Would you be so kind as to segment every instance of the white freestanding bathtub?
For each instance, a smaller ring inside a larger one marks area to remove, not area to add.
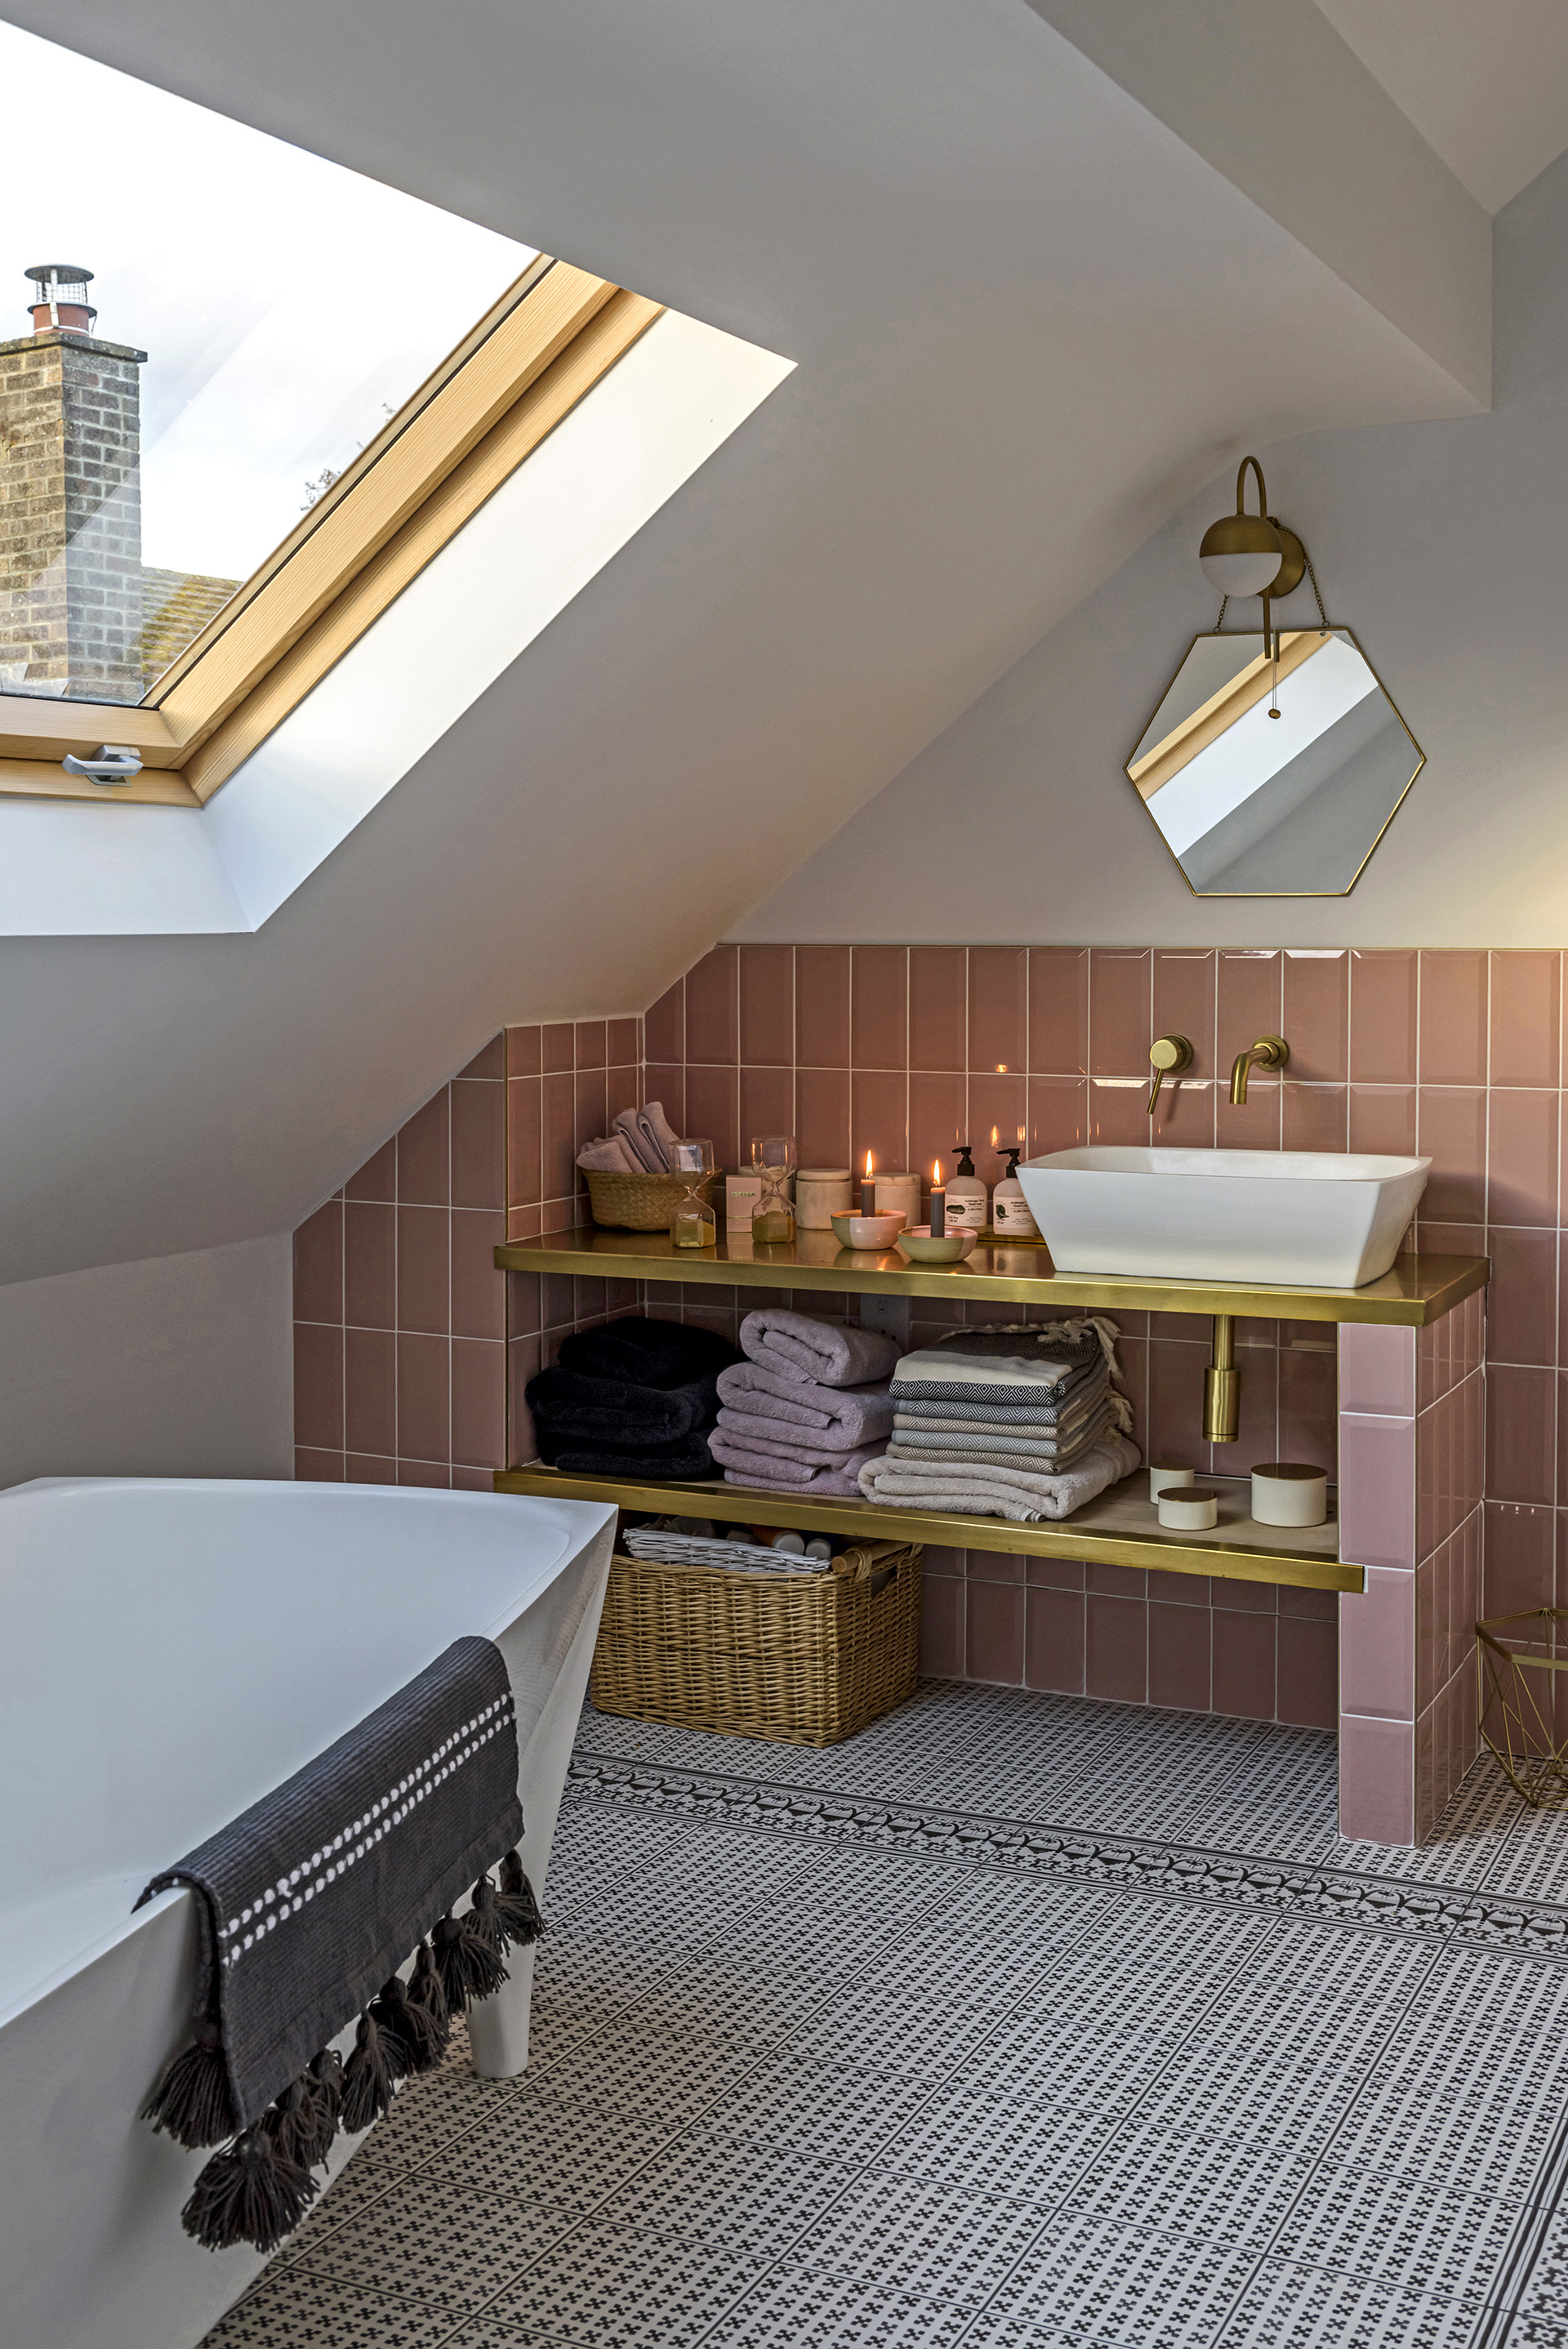
[[[178,2214],[206,2154],[183,2152],[138,2116],[162,2064],[189,2037],[195,1950],[192,1896],[180,1889],[131,1913],[144,1883],[334,1741],[463,1633],[492,1637],[505,1654],[516,1696],[527,1869],[541,1893],[606,1580],[614,1511],[602,1505],[322,1484],[47,1479],[0,1493],[0,2339],[33,2349],[191,2349],[264,2264],[251,2249],[210,2255],[184,2236]],[[476,2067],[500,2077],[524,2064],[532,1952],[512,1952],[511,1982],[470,2018]]]

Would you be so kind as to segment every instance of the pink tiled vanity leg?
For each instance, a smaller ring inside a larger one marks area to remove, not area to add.
[[[1418,1844],[1428,1837],[1476,1753],[1473,1624],[1480,1609],[1483,1436],[1482,1299],[1478,1293],[1425,1331],[1349,1323],[1339,1330],[1339,1428],[1341,1556],[1366,1569],[1366,1589],[1340,1599],[1340,1826],[1344,1836],[1394,1845]]]

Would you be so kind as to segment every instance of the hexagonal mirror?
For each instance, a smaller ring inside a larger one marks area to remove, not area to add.
[[[1125,770],[1196,895],[1347,895],[1424,762],[1424,755],[1348,629],[1316,626],[1307,629],[1212,633],[1195,638]]]

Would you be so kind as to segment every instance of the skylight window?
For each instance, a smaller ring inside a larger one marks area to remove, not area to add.
[[[172,666],[357,462],[449,353],[536,262],[533,250],[22,31],[0,24],[0,82],[20,99],[6,111],[6,202],[0,215],[0,695],[130,706],[151,700]],[[134,167],[60,169],[60,121],[92,126],[92,155],[135,159]]]

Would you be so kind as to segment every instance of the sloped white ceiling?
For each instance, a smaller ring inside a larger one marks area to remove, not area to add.
[[[219,11],[201,0],[10,0],[16,20],[566,256],[797,361],[796,372],[540,637],[254,937],[9,941],[0,952],[0,1278],[216,1243],[292,1226],[504,1019],[634,1010],[841,823],[1243,447],[1321,426],[1466,413],[1484,400],[1486,253],[1463,190],[1418,140],[1402,164],[1401,237],[1433,223],[1420,295],[1387,306],[1336,266],[1331,234],[1276,190],[1266,207],[1020,0],[646,0],[252,2]]]

